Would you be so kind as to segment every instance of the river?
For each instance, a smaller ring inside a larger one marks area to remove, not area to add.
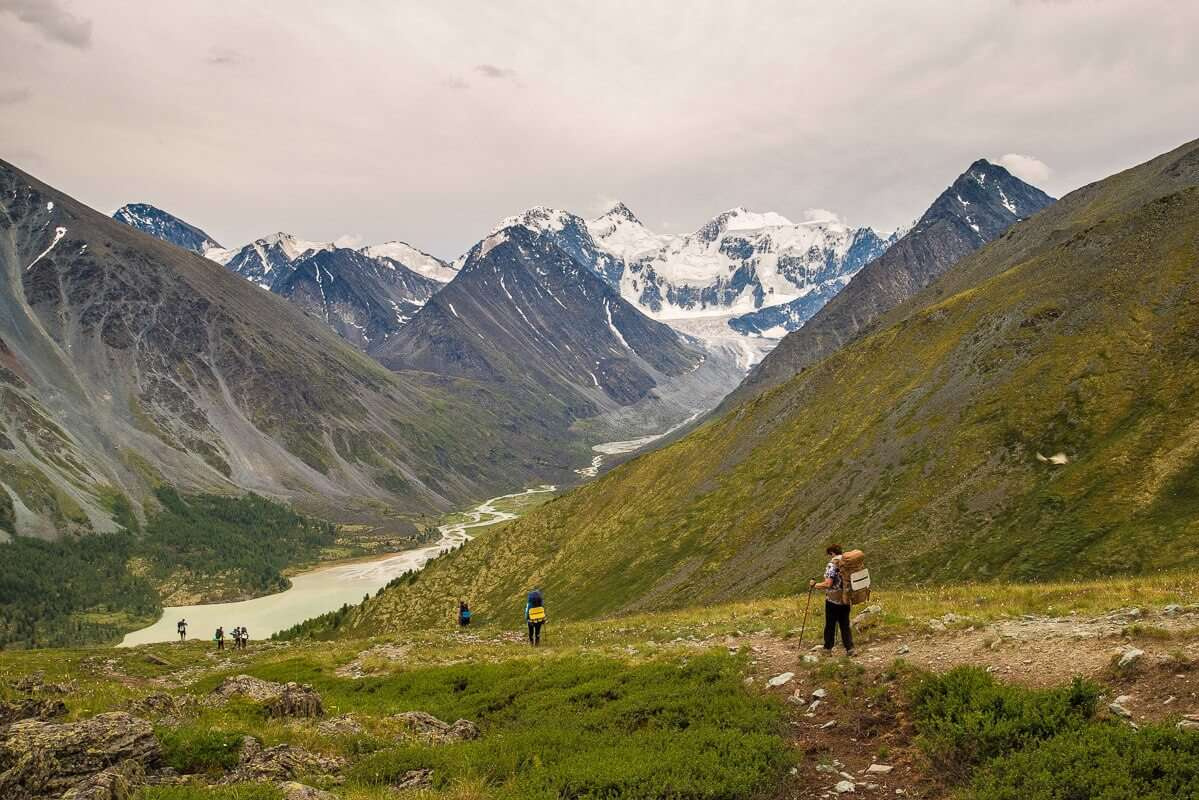
[[[188,638],[210,640],[217,626],[223,626],[228,634],[236,626],[246,627],[253,639],[262,639],[303,621],[338,608],[347,603],[359,603],[367,593],[372,594],[395,577],[422,568],[429,560],[470,540],[469,530],[513,519],[517,515],[495,508],[497,502],[530,494],[556,491],[555,486],[542,486],[488,500],[465,514],[467,520],[439,526],[440,539],[434,544],[366,560],[320,567],[292,576],[290,588],[282,592],[244,601],[165,608],[162,617],[154,624],[126,635],[121,643],[122,647],[177,640],[176,625],[181,618],[188,622]]]

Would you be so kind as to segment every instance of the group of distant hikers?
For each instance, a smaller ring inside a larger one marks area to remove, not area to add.
[[[864,554],[859,549],[846,553],[840,545],[832,544],[825,549],[830,558],[821,581],[809,580],[809,604],[812,590],[820,589],[825,592],[824,650],[830,653],[834,648],[838,629],[847,654],[853,657],[854,651],[850,619],[851,605],[869,600],[870,578],[864,564]],[[530,646],[540,646],[542,630],[547,618],[543,595],[538,587],[527,592],[524,613]],[[248,630],[244,626],[234,627],[231,633],[235,649],[245,649],[249,640]],[[467,602],[458,600],[457,623],[463,629],[471,624],[472,613]],[[226,635],[223,627],[217,627],[213,639],[217,650],[224,650]],[[177,631],[181,642],[186,639],[188,623],[184,618],[177,623]],[[804,622],[806,627],[807,611],[805,607]]]
[[[539,588],[535,588],[527,593],[524,615],[528,630],[529,645],[538,646],[541,641],[541,632],[546,619],[546,611],[542,593]],[[457,622],[459,626],[464,628],[470,625],[472,614],[467,603],[460,600],[458,604]]]
[[[822,589],[825,594],[825,621],[823,646],[826,653],[831,653],[834,648],[838,630],[847,655],[855,656],[850,620],[852,604],[866,602],[870,595],[870,577],[865,565],[865,556],[861,550],[844,551],[840,544],[831,544],[825,549],[829,559],[822,580],[809,580],[808,602],[814,589]],[[530,646],[540,645],[542,629],[547,619],[543,595],[538,587],[527,592],[524,613]],[[457,623],[462,629],[471,625],[472,614],[467,601],[458,600]],[[806,627],[807,611],[805,607],[804,622]]]
[[[234,649],[245,649],[249,640],[248,628],[239,625],[230,632]],[[226,633],[223,626],[218,626],[213,635],[213,641],[217,650],[225,650]],[[188,623],[185,619],[180,619],[177,623],[177,632],[181,642],[186,640]]]

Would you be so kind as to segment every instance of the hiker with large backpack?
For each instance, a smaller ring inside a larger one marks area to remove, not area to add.
[[[459,601],[458,618],[458,623],[460,627],[466,627],[470,625],[471,617],[472,615],[468,605],[465,601]]]
[[[845,554],[841,545],[833,544],[826,548],[826,554],[830,557],[822,582],[810,581],[810,588],[819,588],[825,590],[825,614],[824,649],[826,653],[832,653],[838,627],[847,655],[854,656],[854,649],[850,621],[851,608],[854,602],[864,602],[869,599],[869,574],[865,567],[865,555],[858,549]]]
[[[185,641],[186,637],[187,628],[188,624],[185,619],[180,619],[177,624],[177,632],[179,636],[180,642]]]
[[[539,588],[535,588],[527,594],[525,616],[528,627],[528,633],[530,644],[537,647],[540,641],[541,630],[546,618],[546,614],[542,594]]]

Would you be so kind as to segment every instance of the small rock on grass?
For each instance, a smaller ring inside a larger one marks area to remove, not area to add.
[[[1132,718],[1131,712],[1121,704],[1114,702],[1109,704],[1108,709],[1114,714],[1124,719],[1129,720]]]
[[[899,647],[896,651],[897,655],[907,655],[910,651],[910,647],[905,644]]]
[[[1126,668],[1132,666],[1144,656],[1144,651],[1136,648],[1131,648],[1125,651],[1117,663],[1118,668]]]
[[[771,678],[767,681],[767,685],[771,687],[776,687],[784,685],[789,682],[794,678],[794,672],[784,672]]]
[[[833,788],[835,792],[839,794],[850,793],[855,793],[855,783],[848,780],[839,781]]]
[[[823,688],[818,688],[812,691],[812,697],[818,699],[824,699],[827,695],[827,690]]]
[[[1185,715],[1177,724],[1177,729],[1181,731],[1199,732],[1199,714]]]
[[[817,655],[811,654],[804,654],[801,660],[805,663],[811,664],[818,663],[819,659]]]
[[[877,763],[873,763],[867,768],[866,772],[869,774],[889,774],[893,769],[892,765]]]

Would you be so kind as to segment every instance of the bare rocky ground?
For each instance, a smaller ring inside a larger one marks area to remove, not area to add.
[[[965,664],[982,667],[1003,681],[1035,687],[1060,686],[1080,675],[1107,687],[1103,712],[1124,718],[1128,724],[1176,720],[1199,712],[1199,608],[1173,606],[1147,613],[1130,607],[1097,617],[1029,616],[974,626],[966,616],[947,615],[910,634],[869,640],[869,613],[863,619],[856,657],[847,659],[840,648],[827,656],[820,645],[822,620],[800,641],[761,634],[727,638],[729,648],[748,648],[752,655],[752,682],[787,699],[792,742],[804,757],[778,798],[880,797],[948,798],[952,792],[927,770],[915,742],[915,731],[905,713],[895,675],[904,665],[939,673]]]

